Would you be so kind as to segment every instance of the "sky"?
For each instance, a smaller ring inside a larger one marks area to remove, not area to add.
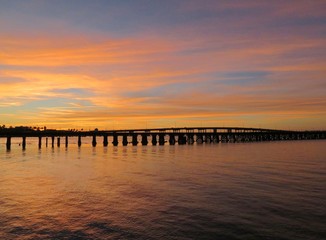
[[[72,1],[60,0],[0,0],[0,125],[13,126],[35,126],[62,129],[74,128],[79,129],[119,129],[171,127],[225,127],[230,126],[301,130],[326,129],[326,1],[322,0],[160,0],[76,0]]]

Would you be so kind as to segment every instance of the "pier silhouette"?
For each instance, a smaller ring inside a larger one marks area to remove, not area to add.
[[[61,138],[65,138],[65,147],[69,146],[69,138],[74,137],[78,138],[77,145],[81,147],[83,137],[92,137],[92,146],[96,148],[98,138],[103,138],[103,146],[106,147],[109,145],[108,137],[112,137],[114,146],[119,146],[120,140],[123,146],[130,144],[135,146],[139,144],[138,137],[141,137],[140,145],[148,145],[150,139],[152,145],[161,145],[168,144],[173,145],[177,144],[182,145],[186,144],[221,143],[233,142],[231,143],[244,142],[277,141],[292,140],[326,139],[326,131],[301,131],[281,130],[257,128],[229,127],[200,127],[168,128],[138,129],[114,130],[104,130],[100,131],[96,129],[92,131],[60,130],[49,130],[45,128],[43,130],[24,127],[19,127],[15,128],[0,128],[0,138],[6,138],[6,149],[11,150],[11,138],[22,138],[21,148],[26,150],[26,138],[38,138],[38,147],[42,148],[42,138],[46,139],[45,144],[47,148],[50,140],[52,149],[55,145],[55,139],[58,148],[61,144]]]

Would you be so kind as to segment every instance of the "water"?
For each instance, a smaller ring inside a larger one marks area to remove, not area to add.
[[[325,239],[326,200],[326,140],[252,143],[234,143],[175,146],[123,146],[105,148],[100,145],[93,149],[88,142],[79,148],[74,144],[69,145],[68,149],[61,147],[37,149],[36,140],[28,143],[26,151],[22,151],[18,144],[20,140],[13,140],[12,151],[6,152],[3,138],[0,144],[0,239],[242,239]]]

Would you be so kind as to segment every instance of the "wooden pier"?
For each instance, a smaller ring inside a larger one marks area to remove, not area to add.
[[[42,138],[46,138],[46,147],[48,147],[48,140],[50,140],[52,149],[56,144],[59,148],[61,144],[61,139],[65,140],[64,144],[67,148],[69,144],[69,138],[76,137],[78,146],[82,147],[82,137],[92,137],[92,146],[96,147],[98,138],[103,138],[103,146],[106,147],[109,145],[108,136],[113,139],[112,144],[117,147],[121,142],[123,146],[130,144],[135,146],[139,144],[144,145],[152,144],[153,145],[161,145],[168,144],[173,145],[177,144],[181,145],[198,143],[196,144],[226,143],[272,141],[297,140],[322,139],[326,139],[326,131],[295,131],[279,130],[256,128],[224,127],[199,127],[185,128],[165,128],[120,130],[90,131],[77,131],[55,130],[49,130],[15,129],[17,128],[10,129],[6,128],[0,130],[0,138],[6,138],[6,149],[11,150],[11,138],[22,138],[22,149],[26,150],[26,138],[38,138],[38,147],[42,148]],[[140,142],[137,140],[141,138]]]

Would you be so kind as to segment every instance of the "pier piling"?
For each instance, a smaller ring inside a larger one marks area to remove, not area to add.
[[[127,146],[128,144],[128,135],[124,134],[123,137],[123,141],[122,142],[123,146]]]
[[[185,138],[184,134],[179,134],[178,137],[178,143],[179,145],[183,145],[186,144],[186,136]]]
[[[92,146],[95,147],[96,147],[97,144],[96,139],[96,135],[93,135]]]
[[[26,148],[26,138],[24,135],[22,138],[22,149],[25,150]]]
[[[169,137],[169,144],[171,145],[175,145],[175,141],[176,143],[175,139],[175,135],[174,134],[170,134]]]
[[[214,133],[213,139],[213,143],[219,143],[219,135],[215,134]]]
[[[147,136],[148,135],[144,134],[142,136],[142,145],[147,145],[148,143]]]
[[[133,134],[132,137],[132,145],[135,146],[138,144],[138,140],[137,137],[138,135],[137,134]]]
[[[108,146],[108,135],[104,135],[103,138],[103,146],[106,147]]]
[[[82,142],[81,139],[81,135],[78,135],[78,147],[81,147]]]
[[[187,136],[187,140],[188,144],[193,144],[194,142],[194,135],[192,134],[188,134]]]
[[[197,137],[196,141],[198,144],[202,144],[203,142],[203,136],[201,135],[197,135]]]
[[[157,135],[156,134],[152,134],[152,145],[155,145],[153,146],[157,145]]]
[[[165,143],[165,137],[164,139],[165,135],[166,134],[159,134],[159,145],[164,145]]]
[[[9,135],[7,138],[6,145],[6,149],[9,151],[11,148],[11,138]]]
[[[119,142],[118,141],[118,135],[114,134],[113,136],[113,140],[112,144],[115,146],[118,146]]]

